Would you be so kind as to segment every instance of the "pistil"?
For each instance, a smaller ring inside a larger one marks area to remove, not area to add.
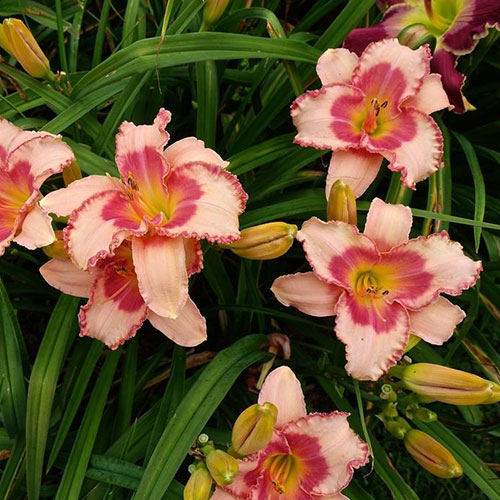
[[[272,457],[269,466],[269,474],[273,487],[280,495],[285,493],[288,481],[292,472],[292,470],[295,464],[295,459],[292,455],[286,454],[282,454]]]

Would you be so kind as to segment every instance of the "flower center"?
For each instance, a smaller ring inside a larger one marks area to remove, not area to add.
[[[378,119],[381,112],[384,109],[388,106],[388,101],[386,100],[381,103],[380,104],[377,98],[372,98],[369,109],[367,114],[362,124],[362,128],[366,133],[370,134],[374,133],[377,129],[378,125]]]
[[[372,296],[378,298],[383,295],[387,295],[389,291],[380,286],[376,277],[372,271],[366,271],[359,273],[356,279],[355,284],[354,290],[357,295],[361,297]]]
[[[429,23],[425,23],[428,30],[430,32],[434,35],[439,36],[443,35],[450,27],[453,23],[456,17],[462,8],[463,0],[423,0],[425,10]]]
[[[284,494],[291,488],[293,489],[296,485],[297,460],[293,455],[287,454],[278,454],[268,458],[268,471],[270,480],[275,491],[280,495]]]

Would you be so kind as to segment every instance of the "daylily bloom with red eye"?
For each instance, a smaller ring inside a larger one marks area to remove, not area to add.
[[[306,221],[296,237],[302,243],[313,272],[299,273],[278,278],[272,285],[272,290],[279,301],[286,306],[292,306],[309,315],[323,317],[336,315],[335,334],[346,345],[347,373],[360,380],[376,380],[401,358],[411,333],[432,344],[441,345],[451,337],[456,326],[465,316],[463,311],[439,294],[457,295],[475,284],[483,265],[464,255],[461,244],[451,241],[446,231],[409,240],[412,217],[410,209],[402,205],[390,205],[375,197],[371,205],[363,235],[356,227],[337,221],[323,222],[316,218]]]
[[[462,113],[471,108],[461,91],[466,77],[455,69],[458,57],[472,52],[481,38],[487,35],[489,27],[500,29],[500,2],[496,0],[391,0],[383,2],[390,8],[386,11],[382,22],[372,27],[352,30],[344,42],[344,47],[360,54],[369,43],[386,38],[398,37],[401,32],[405,43],[413,43],[429,34],[436,38],[436,50],[430,65],[433,71],[442,75],[443,84],[455,112]]]
[[[217,488],[211,500],[339,500],[347,498],[340,493],[351,481],[353,470],[368,463],[369,447],[350,429],[347,418],[350,414],[340,412],[307,414],[303,395],[300,384],[293,372],[287,367],[276,368],[266,379],[258,398],[259,404],[272,403],[278,408],[278,414],[273,437],[265,448],[239,461],[239,473],[232,484],[223,488]]]
[[[188,347],[196,346],[206,339],[206,325],[205,320],[191,299],[187,298],[176,319],[165,318],[157,314],[148,307],[142,297],[132,259],[131,244],[126,240],[115,250],[114,255],[101,260],[89,271],[80,270],[68,259],[52,259],[40,268],[40,273],[50,285],[67,294],[79,297],[89,297],[88,303],[81,308],[79,315],[80,336],[87,336],[98,339],[113,350],[130,338],[134,336],[146,319],[157,329],[177,344]]]
[[[71,149],[56,136],[45,132],[24,131],[3,118],[0,118],[0,257],[12,241],[30,249],[34,249],[48,245],[55,241],[55,234],[51,224],[51,218],[40,207],[37,201],[41,198],[40,189],[44,181],[53,174],[59,173],[73,161],[74,157]]]
[[[141,294],[149,309],[162,317],[174,319],[181,313],[188,296],[188,276],[202,269],[202,255],[199,239],[229,244],[240,237],[238,218],[245,208],[247,197],[236,177],[223,169],[228,165],[216,152],[205,147],[203,142],[191,137],[179,141],[164,149],[169,137],[165,128],[170,119],[170,112],[161,109],[152,125],[135,125],[126,121],[122,124],[116,138],[116,161],[121,175],[120,179],[107,176],[94,175],[72,182],[67,188],[50,193],[41,202],[46,211],[62,216],[71,215],[65,231],[65,241],[69,256],[77,266],[85,270],[93,268],[101,259],[113,256],[115,250],[125,239],[130,238],[133,263]]]
[[[442,87],[439,75],[429,73],[430,51],[427,45],[414,50],[400,44],[396,39],[380,41],[369,45],[360,57],[346,49],[329,49],[318,59],[317,72],[323,85],[321,89],[307,92],[295,100],[291,107],[291,114],[298,133],[293,141],[302,146],[311,146],[318,149],[332,149],[333,153],[328,172],[326,194],[328,199],[332,184],[339,179],[350,186],[357,198],[364,192],[375,178],[385,157],[389,162],[389,169],[401,172],[401,178],[404,185],[414,190],[416,183],[425,179],[441,167],[443,148],[442,135],[438,126],[429,114],[450,105]]]

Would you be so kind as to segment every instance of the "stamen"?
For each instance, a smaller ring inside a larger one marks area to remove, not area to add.
[[[284,454],[278,455],[271,458],[271,462],[269,468],[269,475],[273,486],[276,492],[277,492],[281,495],[285,492],[288,480],[291,472],[294,465],[295,459],[292,455]]]
[[[386,320],[385,318],[380,311],[378,307],[377,302],[375,302],[376,298],[373,294],[370,298],[371,302],[371,306],[381,321],[386,322]]]

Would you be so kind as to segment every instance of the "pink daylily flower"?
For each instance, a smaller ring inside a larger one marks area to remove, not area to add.
[[[411,333],[432,344],[441,345],[451,337],[456,326],[465,316],[464,312],[440,294],[457,295],[475,284],[483,265],[464,255],[461,244],[451,241],[446,231],[409,240],[412,217],[410,209],[402,205],[390,205],[375,197],[369,210],[364,233],[360,233],[356,227],[340,222],[332,221],[325,223],[314,217],[305,222],[297,237],[302,243],[313,272],[299,273],[278,278],[272,285],[272,290],[279,301],[286,306],[293,306],[305,313],[316,317],[336,316],[335,334],[346,345],[347,373],[360,380],[377,380],[402,357]]]
[[[212,500],[336,500],[347,499],[340,492],[350,483],[354,470],[367,463],[369,454],[368,446],[350,429],[347,418],[350,414],[340,412],[307,414],[303,395],[300,384],[293,372],[287,367],[280,367],[271,372],[264,383],[258,400],[261,405],[267,402],[273,403],[278,409],[277,421],[272,440],[264,449],[239,461],[239,474],[230,486],[216,489]]]
[[[442,75],[443,84],[455,112],[462,113],[471,108],[461,91],[466,77],[455,69],[458,57],[472,52],[480,39],[487,35],[488,29],[494,27],[500,30],[500,2],[496,0],[390,0],[383,2],[388,8],[381,23],[373,27],[356,29],[349,34],[344,43],[344,47],[360,54],[369,43],[386,38],[396,37],[406,29],[404,37],[410,43],[430,34],[436,38],[436,50],[430,66],[433,71]]]
[[[58,136],[44,132],[24,131],[3,118],[0,118],[0,257],[4,254],[5,250],[13,241],[31,250],[51,244],[55,239],[55,234],[51,224],[51,217],[40,208],[38,201],[41,197],[40,189],[44,181],[53,174],[59,173],[74,160],[74,156],[69,146],[62,142]]]
[[[291,115],[298,132],[294,140],[297,144],[322,149],[331,149],[333,153],[328,172],[326,194],[328,198],[332,184],[340,178],[351,187],[357,198],[364,193],[379,171],[383,158],[389,160],[389,169],[401,172],[401,178],[404,185],[414,190],[416,183],[425,179],[441,167],[443,148],[442,135],[438,126],[429,114],[450,105],[442,87],[439,75],[430,73],[430,52],[427,46],[414,50],[400,44],[395,38],[374,43],[368,46],[360,57],[346,49],[329,49],[318,59],[317,72],[323,85],[321,89],[307,92],[295,100],[291,107]]]
[[[46,211],[62,216],[71,215],[64,233],[66,247],[71,260],[82,270],[91,270],[99,261],[113,256],[117,247],[129,237],[131,244],[132,258],[140,292],[148,308],[161,317],[173,319],[178,318],[188,299],[188,276],[202,269],[202,254],[198,240],[203,239],[228,244],[240,237],[238,217],[244,210],[247,197],[236,177],[223,169],[228,165],[216,152],[205,147],[203,142],[191,137],[179,141],[164,149],[170,135],[164,130],[170,119],[170,113],[162,108],[152,125],[135,125],[126,121],[122,124],[116,138],[116,161],[121,175],[120,179],[107,176],[92,175],[72,183],[66,188],[49,194],[40,203]]]
[[[177,344],[188,347],[195,346],[206,340],[206,323],[193,301],[188,297],[175,320],[160,316],[149,308],[142,297],[132,258],[131,243],[126,240],[115,250],[114,255],[101,260],[89,271],[80,270],[69,259],[52,259],[40,268],[40,273],[51,286],[69,295],[89,298],[87,304],[82,307],[79,314],[80,335],[95,338],[106,344],[109,348],[114,349],[135,335],[146,319],[157,329]]]

